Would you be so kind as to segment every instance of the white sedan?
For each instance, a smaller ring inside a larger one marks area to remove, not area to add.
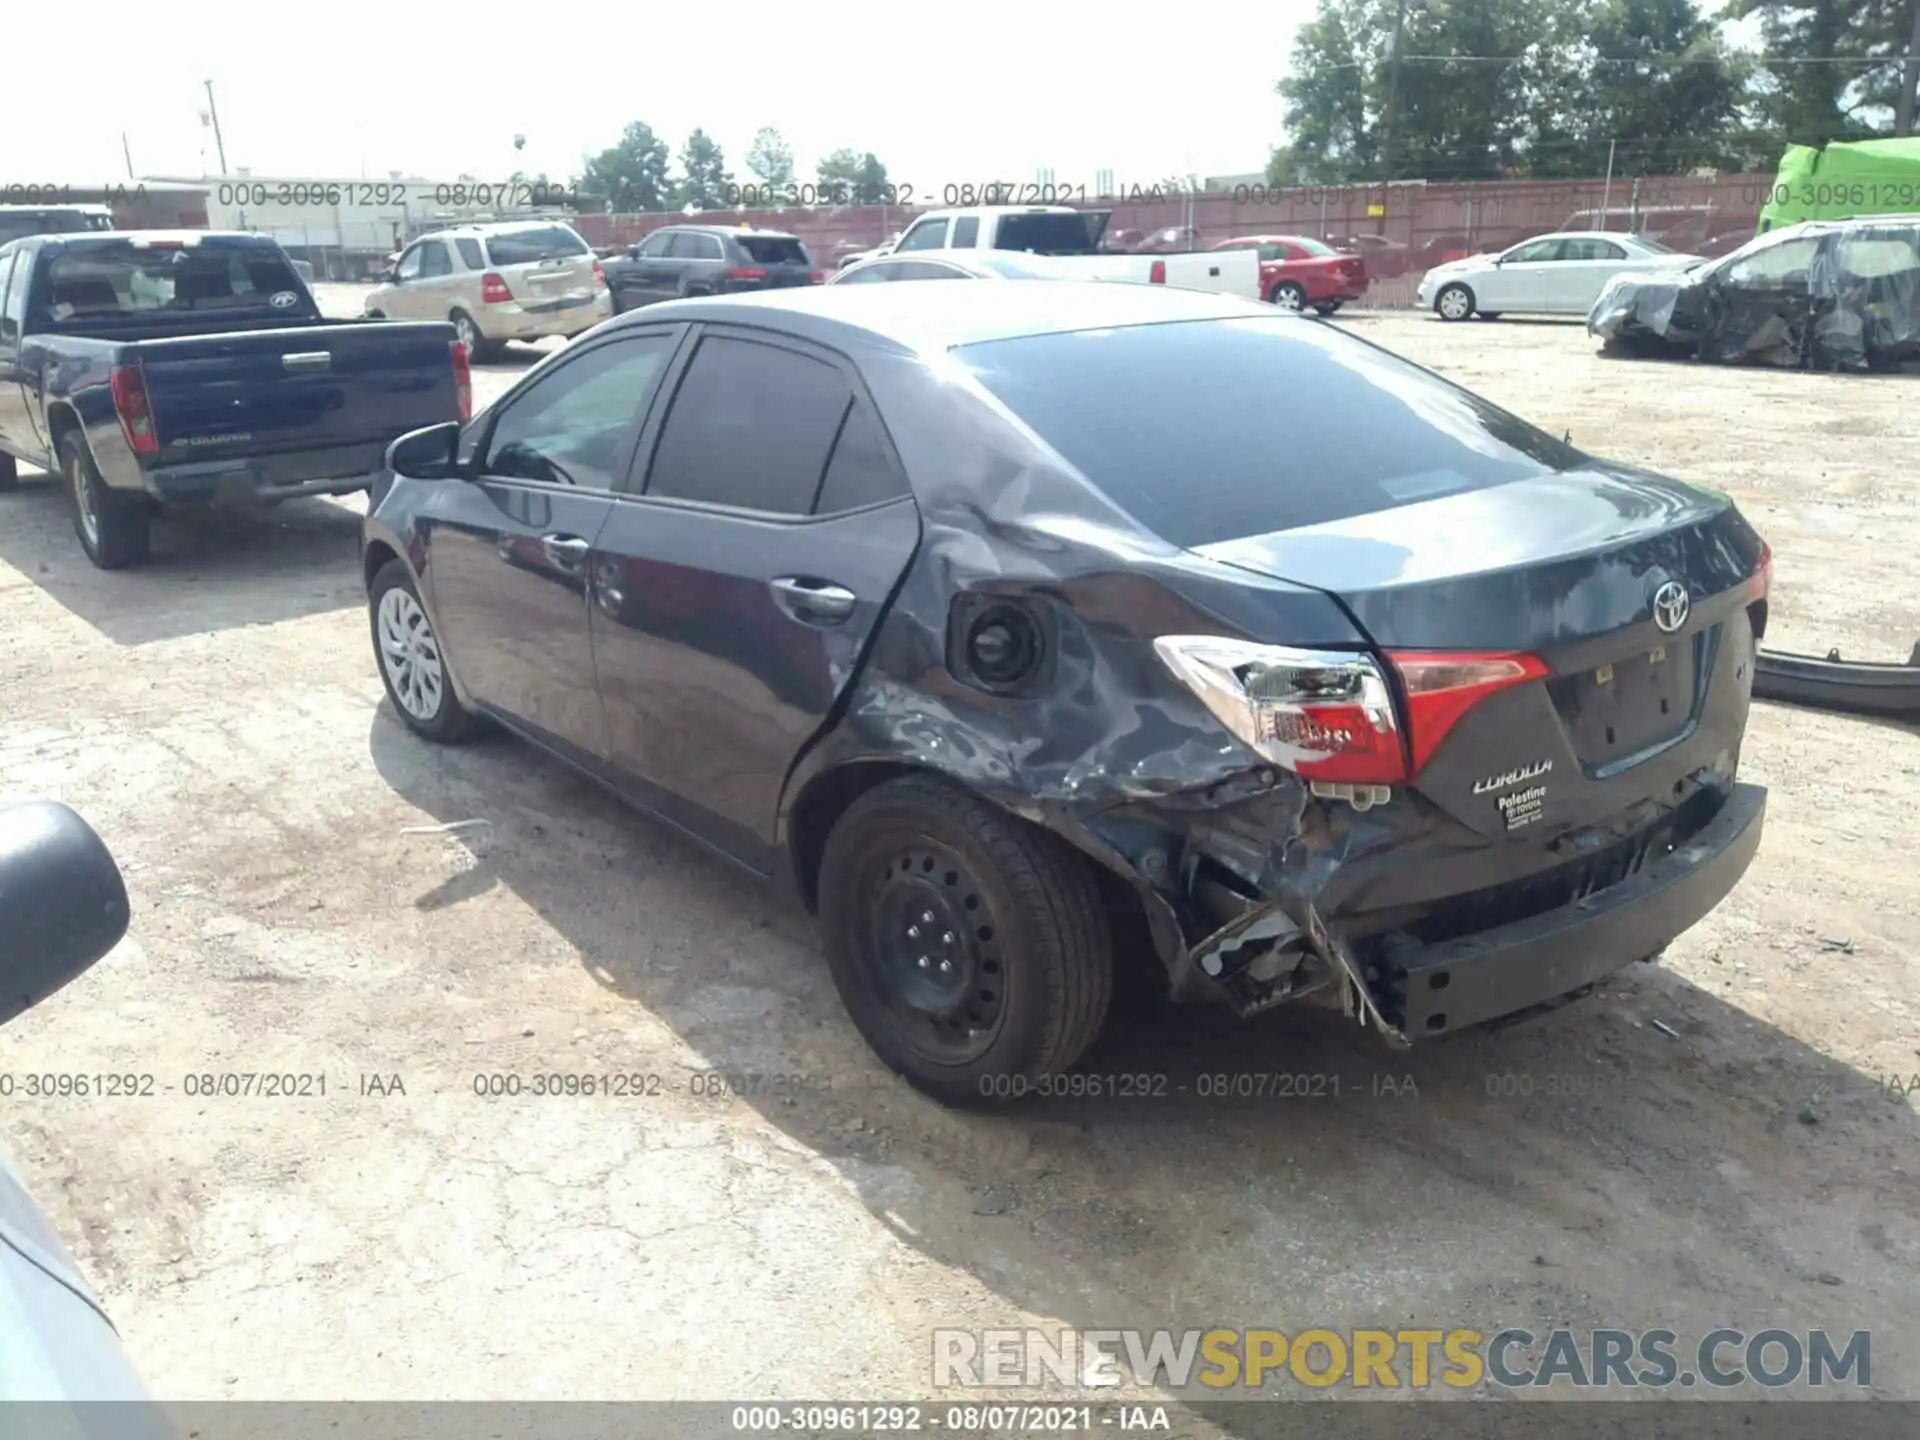
[[[1616,275],[1632,273],[1678,273],[1702,263],[1703,257],[1675,252],[1647,236],[1616,232],[1570,231],[1530,239],[1497,254],[1472,256],[1427,270],[1416,291],[1416,303],[1450,321],[1464,320],[1475,314],[1490,320],[1505,312],[1586,315],[1602,289]]]

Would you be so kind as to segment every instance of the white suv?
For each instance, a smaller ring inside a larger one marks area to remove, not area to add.
[[[408,245],[365,300],[368,317],[413,320],[450,320],[476,360],[487,358],[508,341],[579,335],[614,313],[602,266],[584,240],[567,224],[550,221],[465,225],[424,236]]]

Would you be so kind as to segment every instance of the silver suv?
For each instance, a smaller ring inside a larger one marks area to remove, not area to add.
[[[475,359],[486,359],[508,341],[579,335],[614,313],[602,266],[584,240],[567,224],[550,221],[467,225],[437,232],[409,243],[366,300],[364,309],[369,317],[411,320],[450,320]]]

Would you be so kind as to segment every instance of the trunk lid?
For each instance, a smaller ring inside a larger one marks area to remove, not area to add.
[[[1584,467],[1271,534],[1201,546],[1198,553],[1245,570],[1318,588],[1338,598],[1380,650],[1526,654],[1544,663],[1547,675],[1486,695],[1460,716],[1412,783],[1421,794],[1482,835],[1554,833],[1676,800],[1702,770],[1731,769],[1744,728],[1758,631],[1763,623],[1756,578],[1765,551],[1761,540],[1726,497],[1641,472],[1594,463]]]
[[[144,379],[159,444],[157,460],[161,465],[379,443],[419,426],[457,417],[449,324],[368,323],[306,326],[138,342],[131,351]]]
[[[503,230],[486,236],[489,267],[501,276],[521,309],[536,313],[592,303],[595,291],[593,266],[595,257],[582,238],[563,225],[543,225]]]

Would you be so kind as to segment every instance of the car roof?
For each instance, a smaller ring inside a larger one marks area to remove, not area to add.
[[[892,284],[869,286],[824,285],[664,302],[632,311],[610,323],[618,327],[678,320],[761,326],[828,341],[836,331],[854,330],[909,351],[931,353],[970,344],[1048,334],[1189,321],[1276,316],[1273,307],[1232,296],[1136,283],[1065,280],[1043,285]]]
[[[531,229],[544,229],[557,227],[572,229],[570,222],[563,216],[543,219],[528,219],[507,221],[473,222],[450,226],[415,237],[417,239],[428,239],[451,235],[481,235]]]
[[[782,239],[797,239],[792,233],[750,227],[704,224],[671,223],[649,232],[642,240],[664,230],[693,232],[734,237],[760,237]]]
[[[51,232],[21,238],[37,238],[68,243],[112,240],[125,241],[142,241],[159,244],[194,245],[208,240],[257,242],[267,244],[275,243],[273,236],[253,231],[197,229],[140,229],[134,230]]]

